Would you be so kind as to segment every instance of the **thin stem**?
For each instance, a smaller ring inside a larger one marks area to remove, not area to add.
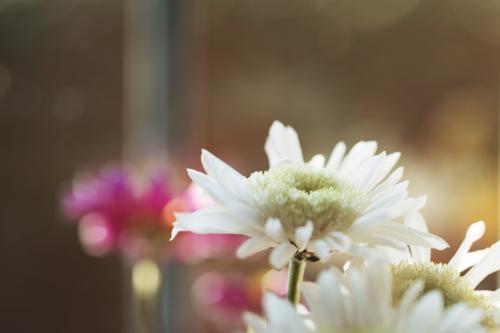
[[[301,256],[296,256],[289,260],[288,282],[287,299],[295,305],[299,303],[300,299],[300,286],[303,280],[305,269],[306,260]]]

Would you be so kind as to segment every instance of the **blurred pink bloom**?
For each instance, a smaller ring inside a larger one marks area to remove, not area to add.
[[[90,255],[101,256],[113,251],[119,251],[128,256],[137,257],[156,250],[152,244],[158,238],[167,238],[169,233],[162,216],[163,208],[173,197],[169,182],[165,175],[159,172],[152,172],[142,176],[124,167],[103,168],[97,175],[87,174],[77,176],[73,182],[72,187],[62,198],[62,206],[64,214],[69,218],[79,222],[79,237],[83,246]]]
[[[190,233],[185,233],[187,234],[175,241],[175,246],[176,258],[181,261],[187,263],[196,263],[205,260],[223,257],[234,256],[236,250],[246,238],[239,235],[214,234],[210,235],[201,235]]]
[[[241,319],[243,312],[248,311],[259,312],[260,306],[261,291],[253,278],[242,274],[224,274],[213,272],[207,272],[200,276],[193,285],[193,294],[194,300],[200,315],[218,325],[222,325],[228,331],[244,327]]]
[[[262,276],[261,285],[264,291],[270,291],[282,297],[285,297],[287,290],[288,270],[284,269],[278,271],[273,269],[271,269]]]
[[[96,175],[87,173],[76,176],[69,191],[65,193],[62,199],[63,213],[70,219],[78,222],[79,239],[86,252],[95,256],[102,256],[112,252],[118,252],[132,259],[144,256],[166,257],[168,248],[168,254],[183,262],[191,263],[233,254],[246,237],[238,235],[201,235],[186,233],[172,244],[167,241],[176,212],[193,211],[216,204],[197,186],[193,184],[178,196],[174,195],[167,177],[158,171],[141,174],[119,165],[119,167],[104,168]]]
[[[251,274],[207,272],[200,276],[193,285],[193,297],[198,310],[201,316],[219,325],[223,325],[224,331],[232,331],[242,327],[242,314],[247,311],[261,313],[261,298],[265,291],[273,292],[281,296],[285,296],[287,281],[287,274],[286,270],[279,271],[271,270],[264,274],[260,273]]]

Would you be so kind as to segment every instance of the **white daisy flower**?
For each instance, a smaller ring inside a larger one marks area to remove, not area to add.
[[[408,181],[399,182],[403,174],[403,167],[391,172],[400,156],[399,152],[387,155],[385,151],[376,155],[377,142],[358,142],[346,155],[346,146],[342,141],[335,146],[328,161],[321,155],[316,155],[308,162],[304,161],[298,137],[294,129],[276,121],[272,126],[265,147],[271,168],[266,171],[255,172],[246,178],[206,150],[202,151],[201,160],[206,174],[192,170],[187,170],[191,179],[202,188],[218,203],[218,207],[205,209],[192,213],[179,213],[172,233],[173,239],[179,231],[188,231],[196,233],[226,233],[247,235],[249,239],[241,245],[237,253],[239,257],[243,258],[268,248],[274,248],[270,256],[270,263],[279,269],[297,254],[303,257],[326,259],[334,250],[359,255],[366,253],[366,246],[383,245],[401,248],[408,244],[442,249],[448,245],[442,239],[427,232],[420,231],[403,224],[403,218],[410,212],[419,210],[425,203],[425,197],[409,198],[407,190]]]
[[[485,234],[485,225],[483,220],[469,225],[465,238],[455,254],[448,263],[435,263],[431,261],[431,253],[430,249],[412,246],[403,251],[388,250],[388,258],[392,263],[390,267],[397,287],[394,291],[394,297],[398,299],[415,280],[422,280],[425,284],[425,290],[441,290],[447,305],[463,302],[469,306],[481,308],[486,313],[482,321],[490,328],[498,327],[500,323],[499,309],[500,301],[500,288],[495,291],[476,290],[477,286],[489,275],[500,270],[500,241],[494,244],[489,248],[470,252],[471,246]],[[425,221],[417,219],[410,220],[417,229],[426,230]]]
[[[265,294],[264,307],[267,321],[253,314],[245,314],[245,321],[254,333],[486,333],[485,328],[481,326],[482,310],[470,308],[465,303],[458,303],[448,308],[445,307],[444,299],[439,291],[430,291],[417,300],[424,284],[415,282],[407,291],[397,305],[393,304],[391,276],[389,270],[381,269],[378,264],[365,269],[350,268],[345,275],[336,269],[321,272],[316,283],[308,283],[303,286],[303,292],[310,315],[306,316],[299,314],[291,303],[272,294]]]

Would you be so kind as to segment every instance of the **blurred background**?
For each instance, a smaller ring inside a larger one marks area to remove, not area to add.
[[[351,145],[359,140],[376,139],[383,150],[403,152],[402,160],[412,195],[429,194],[428,203],[424,211],[432,231],[446,238],[453,248],[436,255],[436,260],[445,260],[459,246],[468,224],[483,218],[487,223],[487,235],[477,246],[485,247],[497,239],[500,10],[500,1],[360,0],[271,0],[266,2],[219,0],[63,0],[1,0],[0,5],[0,115],[1,175],[0,245],[4,263],[1,276],[0,327],[8,332],[127,332],[127,283],[123,276],[123,264],[119,257],[90,258],[80,247],[75,226],[67,226],[59,208],[60,196],[78,170],[95,170],[109,161],[124,160],[139,164],[151,159],[164,159],[176,183],[187,184],[184,167],[200,169],[199,150],[205,147],[247,176],[252,170],[267,168],[263,146],[270,123],[276,118],[298,129],[306,157],[319,152],[326,153],[341,139]],[[169,301],[182,318],[196,318],[189,301],[191,290],[172,295]],[[176,332],[208,332],[225,331],[209,323],[199,325],[186,319]],[[175,282],[196,274],[177,266]]]

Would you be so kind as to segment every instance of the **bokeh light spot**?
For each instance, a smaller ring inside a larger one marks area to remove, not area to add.
[[[158,290],[160,286],[160,276],[161,278],[160,270],[157,264],[152,260],[147,259],[143,259],[134,264],[132,272],[132,277],[134,290],[137,295],[141,297],[148,297],[155,294]]]

